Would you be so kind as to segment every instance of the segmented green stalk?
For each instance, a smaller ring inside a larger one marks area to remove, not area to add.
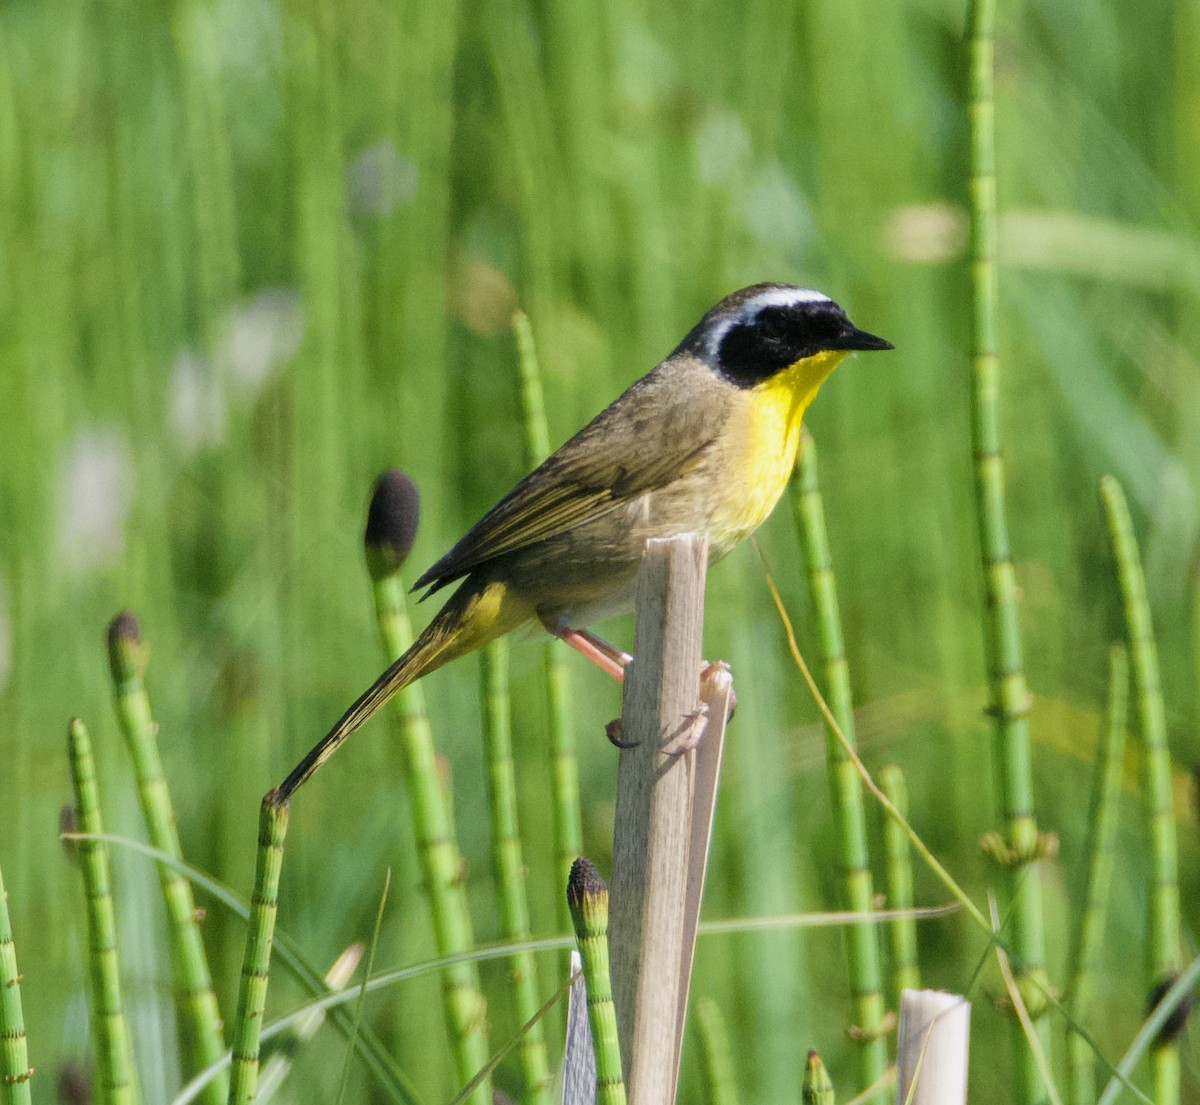
[[[283,858],[283,847],[288,824],[289,804],[273,791],[264,796],[260,809],[255,876],[235,1020],[233,1025],[232,1072],[229,1099],[230,1105],[247,1105],[256,1097],[259,1060],[259,1044],[268,987],[271,950],[278,907],[278,894]]]
[[[14,939],[7,904],[7,895],[0,871],[0,1105],[30,1105],[31,1097],[29,1082],[34,1072],[29,1063],[20,987],[21,976],[18,970]]]
[[[519,833],[515,767],[512,752],[511,716],[508,677],[508,642],[502,638],[486,646],[481,653],[483,729],[490,809],[493,867],[499,906],[500,936],[504,942],[521,943],[530,940],[530,916],[526,894],[524,861]],[[514,953],[508,961],[514,1009],[518,1023],[533,1022],[518,1044],[518,1058],[525,1082],[521,1100],[527,1105],[549,1105],[551,1084],[543,1024],[537,1016],[540,1007],[535,961],[531,951]]]
[[[706,1105],[738,1105],[738,1094],[728,1033],[716,1002],[708,997],[696,1001],[694,1008],[698,1029],[701,1075]]]
[[[1109,653],[1107,706],[1095,767],[1088,822],[1087,877],[1082,909],[1076,921],[1076,931],[1071,941],[1070,1006],[1072,1017],[1081,1024],[1087,1024],[1094,992],[1116,855],[1115,845],[1127,721],[1129,671],[1126,648],[1114,644]],[[1090,1043],[1067,1026],[1067,1052],[1074,1105],[1090,1105],[1096,1100],[1095,1055]]]
[[[885,846],[887,862],[888,906],[894,910],[909,910],[913,908],[913,875],[910,843],[900,824],[890,817],[884,817]],[[917,935],[915,917],[898,917],[891,925],[891,935],[894,981],[897,1002],[903,989],[920,990]],[[884,767],[880,774],[880,785],[892,804],[904,818],[908,819],[908,790],[902,770],[895,764]]]
[[[463,880],[464,863],[458,847],[448,796],[444,791],[420,683],[404,688],[392,699],[401,763],[407,785],[416,846],[428,897],[435,945],[439,956],[455,956],[474,949],[474,936]],[[372,500],[365,541],[380,637],[389,664],[410,647],[413,637],[400,570],[416,531],[416,489],[404,474],[395,469],[379,478]],[[441,971],[444,1012],[459,1083],[466,1086],[491,1058],[486,1033],[486,1007],[475,963],[462,962]],[[491,1080],[484,1079],[469,1098],[473,1105],[491,1105]]]
[[[132,758],[140,805],[152,845],[180,861],[183,857],[169,790],[158,751],[157,732],[144,682],[148,651],[133,613],[126,611],[117,616],[108,627],[108,648],[116,712]],[[165,864],[157,865],[168,918],[168,934],[184,1022],[189,1027],[196,1068],[201,1069],[215,1063],[225,1051],[218,1005],[200,932],[191,885],[182,874]],[[228,1096],[229,1077],[224,1071],[204,1089],[203,1100],[210,1105],[223,1105]]]
[[[613,1000],[608,946],[609,900],[608,887],[593,864],[583,856],[574,861],[568,880],[566,896],[583,965],[590,1025],[595,1049],[597,1082],[597,1105],[626,1105],[626,1092],[623,1077],[615,1006]]]
[[[576,740],[571,710],[570,674],[564,650],[552,640],[545,643],[545,668],[547,687],[554,816],[555,852],[561,886],[568,878],[573,861],[582,849],[582,820]],[[518,348],[523,418],[526,437],[526,463],[531,468],[540,463],[550,452],[541,376],[531,328],[527,316],[520,310],[514,314],[513,325]],[[562,928],[570,928],[571,919],[564,899],[559,899],[558,921]]]
[[[135,1105],[140,1099],[133,1060],[130,1034],[122,1003],[115,919],[107,845],[93,840],[80,840],[78,849],[87,905],[91,1009],[97,1061],[97,1080],[103,1105]],[[88,731],[80,719],[71,719],[68,731],[68,746],[79,831],[90,835],[103,832],[94,762]]]
[[[1151,966],[1150,990],[1180,969],[1180,932],[1181,928],[1176,830],[1171,787],[1171,766],[1157,652],[1138,547],[1123,491],[1115,478],[1105,475],[1100,484],[1116,561],[1126,620],[1139,732],[1143,748],[1142,799],[1151,834],[1150,954]],[[1177,1042],[1171,1040],[1152,1051],[1156,1105],[1175,1105],[1180,1095],[1180,1060]]]
[[[1051,1050],[1049,1024],[1040,1017],[1046,1007],[1042,987],[1047,986],[1041,876],[1033,862],[1045,855],[1034,810],[1028,713],[1030,700],[1024,672],[1017,606],[1017,589],[1009,544],[1000,435],[997,336],[996,201],[993,80],[995,0],[970,0],[968,11],[969,89],[968,93],[970,252],[972,327],[971,423],[978,522],[986,603],[984,622],[989,690],[989,713],[993,719],[998,784],[1005,834],[990,850],[1008,869],[1015,958],[1012,965],[1026,1008],[1037,1023],[1040,1045],[1048,1058]],[[1039,1067],[1015,1017],[1012,1024],[1015,1065],[1014,1102],[1039,1102],[1045,1097]]]
[[[802,1105],[836,1105],[836,1096],[832,1082],[824,1065],[815,1049],[809,1049],[802,1085]]]
[[[796,473],[791,485],[791,502],[804,555],[816,619],[826,696],[831,710],[848,741],[855,743],[855,730],[849,672],[844,646],[836,587],[818,481],[816,450],[810,434],[802,433]],[[873,883],[869,862],[861,778],[837,737],[827,726],[827,758],[835,823],[838,835],[843,899],[847,909],[865,913],[873,910]],[[859,1084],[864,1090],[884,1075],[887,1063],[885,1003],[882,995],[878,929],[873,922],[861,921],[844,928],[859,1051]]]

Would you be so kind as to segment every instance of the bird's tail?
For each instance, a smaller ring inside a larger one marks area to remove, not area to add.
[[[493,582],[481,587],[467,579],[406,652],[387,669],[349,708],[334,726],[293,770],[275,792],[277,800],[286,800],[302,784],[359,728],[392,696],[424,675],[514,629],[532,617],[534,612],[516,597],[503,583]]]

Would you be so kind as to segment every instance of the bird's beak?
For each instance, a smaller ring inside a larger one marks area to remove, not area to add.
[[[895,348],[893,344],[886,340],[851,326],[827,343],[826,348],[837,350],[856,351],[878,351],[891,350]]]

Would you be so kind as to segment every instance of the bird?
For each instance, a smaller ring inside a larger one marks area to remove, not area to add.
[[[729,294],[703,315],[674,351],[526,476],[413,584],[429,596],[456,582],[459,587],[409,649],[364,692],[276,790],[278,800],[287,798],[392,695],[426,674],[528,623],[538,624],[619,678],[628,657],[586,627],[633,608],[639,562],[647,540],[692,532],[707,535],[710,564],[720,559],[764,522],[783,493],[795,464],[804,414],[829,375],[851,352],[893,350],[892,343],[856,327],[836,301],[819,291],[778,283],[760,283]]]

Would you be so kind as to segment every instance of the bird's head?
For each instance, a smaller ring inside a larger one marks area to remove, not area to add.
[[[893,350],[893,344],[855,327],[839,305],[821,292],[780,284],[769,283],[751,286],[729,295],[709,310],[681,345],[739,387],[755,387],[784,370],[810,360],[812,370],[822,379],[851,351]]]

